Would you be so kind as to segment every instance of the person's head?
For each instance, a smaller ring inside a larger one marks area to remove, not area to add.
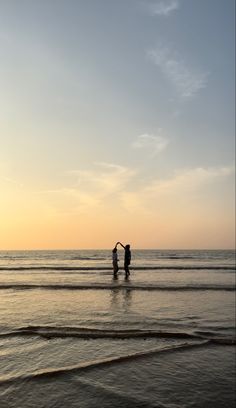
[[[130,249],[130,245],[128,244],[126,244],[125,247],[125,249],[129,250]]]
[[[117,252],[117,248],[116,247],[111,251],[114,253],[116,253]]]

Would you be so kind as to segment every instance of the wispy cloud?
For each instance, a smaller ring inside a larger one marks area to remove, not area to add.
[[[136,174],[135,170],[122,166],[110,163],[99,162],[94,164],[92,169],[84,170],[77,169],[68,171],[67,173],[70,178],[70,187],[64,187],[53,190],[45,190],[38,193],[57,198],[55,202],[57,207],[64,207],[65,203],[70,203],[68,212],[78,212],[86,214],[93,210],[99,211],[103,211],[111,206],[111,202],[119,203],[120,197],[123,191],[125,191],[130,181]],[[60,201],[57,200],[60,195]]]
[[[8,177],[0,177],[0,181],[1,180],[9,184],[14,185],[19,187],[23,187],[23,184],[16,180]]]
[[[118,191],[132,178],[135,173],[135,171],[126,167],[110,163],[98,162],[94,164],[96,169],[90,170],[74,170],[70,171],[70,174],[76,175],[78,187],[88,191],[91,189],[98,192],[99,196],[104,196]]]
[[[219,186],[226,182],[227,178],[234,174],[235,170],[233,166],[227,166],[223,167],[207,168],[202,167],[187,169],[182,169],[174,172],[173,176],[167,179],[154,179],[145,185],[140,186],[132,191],[124,190],[120,196],[122,204],[126,211],[132,214],[136,213],[143,216],[153,216],[157,217],[164,213],[164,217],[173,215],[177,213],[183,214],[187,212],[191,215],[196,202],[204,208],[209,200],[206,187],[212,185],[212,188],[220,194]]]
[[[10,177],[7,175],[13,172],[12,171],[10,164],[6,162],[0,162],[0,182],[2,182],[6,185],[18,187],[23,187],[23,183],[16,178]]]
[[[233,174],[234,174],[235,170],[234,166],[224,166],[226,167],[205,168],[201,167],[190,169],[185,169],[176,171],[173,177],[166,180],[154,181],[148,186],[146,190],[150,192],[154,192],[160,194],[170,194],[172,195],[195,191],[207,184],[215,182],[223,179]]]
[[[151,15],[156,16],[154,15],[163,16],[169,16],[171,13],[179,8],[179,1],[177,0],[161,0],[163,1],[158,1],[154,3],[154,2],[149,5],[149,11]]]
[[[179,95],[184,98],[188,98],[192,97],[200,91],[201,89],[206,87],[207,81],[208,73],[204,72],[197,72],[197,70],[188,66],[184,61],[176,52],[172,52],[168,47],[161,46],[157,46],[155,49],[151,49],[147,52],[148,56],[153,62],[161,71],[175,87]]]
[[[161,135],[142,134],[138,136],[136,140],[132,143],[132,147],[136,149],[145,149],[151,152],[151,155],[154,156],[161,152],[162,151],[166,148],[169,142],[169,140],[163,136]],[[159,129],[159,132],[161,132],[161,129]]]
[[[201,197],[201,202],[205,202],[204,194],[209,190],[204,188],[211,184],[214,188],[218,189],[219,183],[221,183],[234,174],[235,170],[233,166],[216,167],[208,168],[200,167],[175,171],[172,177],[165,179],[155,179],[144,184],[136,183],[136,180],[142,178],[142,174],[130,168],[109,163],[96,163],[91,170],[73,170],[68,172],[70,186],[65,186],[61,188],[53,190],[41,191],[40,193],[46,196],[55,215],[60,215],[66,212],[68,214],[78,214],[86,216],[94,216],[94,214],[110,214],[117,211],[119,214],[123,209],[126,213],[135,214],[150,215],[156,212],[156,203],[158,203],[159,212],[173,209],[173,201],[177,206],[180,202],[186,210],[188,205],[187,203],[195,197]]]

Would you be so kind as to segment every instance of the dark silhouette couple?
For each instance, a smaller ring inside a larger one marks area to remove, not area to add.
[[[131,255],[130,246],[131,245],[127,244],[124,246],[121,242],[117,242],[113,250],[112,249],[112,254],[113,272],[115,279],[119,270],[118,261],[119,261],[118,256],[117,249],[117,245],[121,245],[123,248],[125,252],[124,257],[124,264],[125,276],[127,279],[130,274],[129,267],[131,260]]]

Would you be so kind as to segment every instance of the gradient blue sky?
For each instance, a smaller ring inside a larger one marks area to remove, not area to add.
[[[135,248],[228,248],[234,246],[234,172],[235,150],[234,128],[235,102],[234,39],[235,33],[234,0],[118,0],[0,0],[0,87],[0,186],[1,190],[0,219],[2,230],[0,245],[1,249],[44,248],[107,248],[117,241],[131,242]]]

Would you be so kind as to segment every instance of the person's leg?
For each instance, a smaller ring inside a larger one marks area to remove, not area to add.
[[[116,273],[116,268],[117,270],[115,262],[113,262],[113,274],[115,277]]]
[[[124,266],[126,278],[127,277],[131,274],[130,273],[128,264],[126,264]]]

